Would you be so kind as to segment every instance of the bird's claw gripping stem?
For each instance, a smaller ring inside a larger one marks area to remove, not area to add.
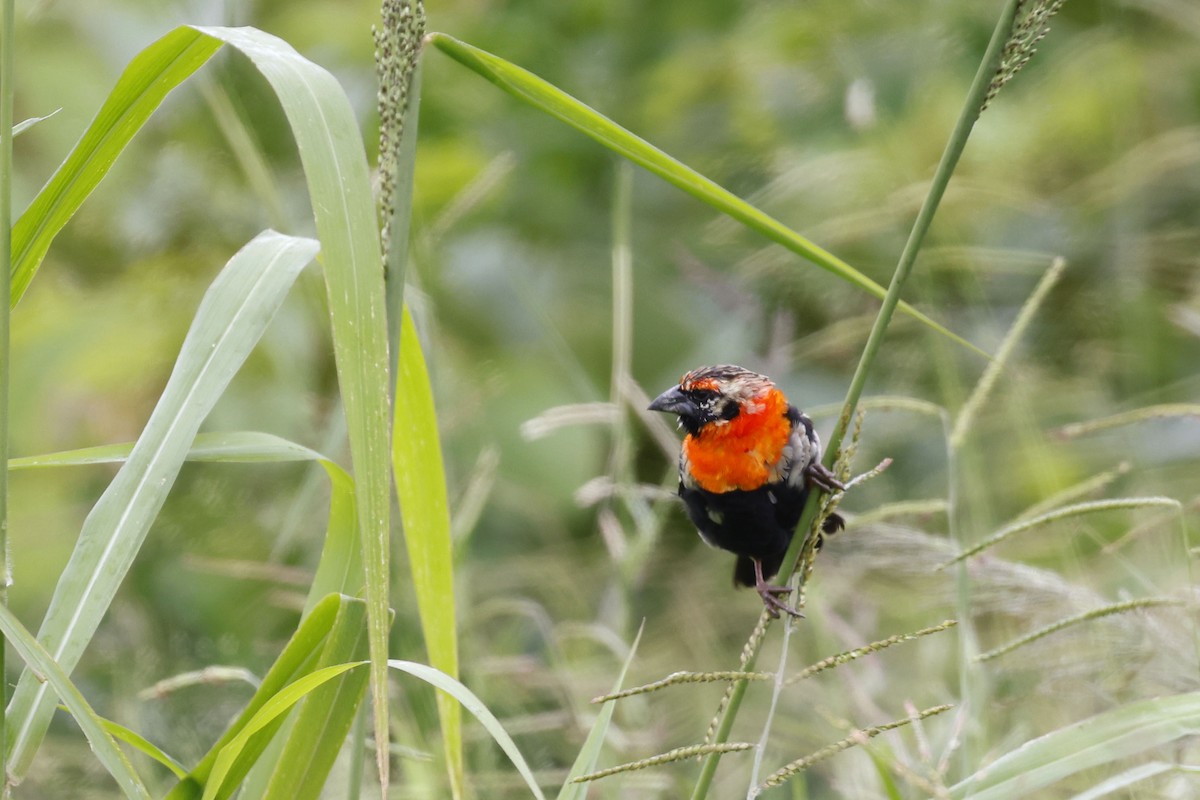
[[[818,461],[814,461],[805,468],[806,476],[810,482],[825,492],[831,494],[837,491],[845,491],[845,484],[840,481],[833,472]]]
[[[795,618],[804,618],[803,614],[798,610],[788,605],[781,600],[779,595],[787,595],[793,591],[790,587],[772,584],[768,584],[763,577],[761,563],[758,559],[754,559],[756,581],[755,587],[767,611],[773,619],[778,619],[781,611]]]

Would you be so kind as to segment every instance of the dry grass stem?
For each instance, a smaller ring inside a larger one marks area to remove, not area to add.
[[[984,662],[1004,655],[1032,642],[1072,626],[1112,615],[1134,610],[1153,607],[1181,607],[1189,605],[1186,601],[1172,598],[1142,598],[1093,609],[1086,612],[1059,620],[1051,624],[976,657],[975,661]]]
[[[885,504],[866,512],[849,517],[847,522],[859,526],[891,520],[900,517],[924,517],[948,513],[948,502],[943,499],[903,501]]]
[[[632,696],[649,693],[672,686],[683,684],[741,681],[764,681],[773,678],[772,673],[731,671],[697,672],[679,671],[652,683],[630,688],[616,693],[595,697],[589,702],[596,704],[622,699]]]
[[[995,356],[988,364],[963,407],[956,417],[950,440],[952,449],[960,449],[979,411],[990,395],[1020,339],[1052,288],[1057,282],[1066,266],[1066,261],[1061,258],[1056,258],[1021,308]]]
[[[780,786],[800,772],[840,752],[863,743],[883,733],[944,712],[952,708],[952,704],[943,704],[923,710],[918,715],[877,726],[856,731],[848,737],[822,748],[807,756],[789,763],[771,775],[758,786],[753,797],[768,789]]]
[[[770,622],[772,618],[764,608],[741,653],[739,665],[739,671],[746,672],[755,659]],[[721,721],[736,689],[740,685],[740,681],[735,681],[728,686],[706,731],[705,744],[710,744],[714,743]]]
[[[1067,439],[1147,421],[1183,417],[1200,417],[1200,404],[1177,403],[1150,406],[1093,420],[1069,424],[1054,431],[1054,435],[1060,438]]]
[[[811,677],[826,670],[888,648],[897,644],[914,640],[949,629],[957,625],[957,620],[946,620],[938,625],[922,629],[911,633],[899,634],[873,642],[863,647],[843,652],[830,657],[811,665],[787,680],[785,685],[789,685]]]
[[[943,570],[977,554],[1016,534],[1069,517],[1112,510],[1135,509],[1151,507],[1170,508],[1182,511],[1182,504],[1172,498],[1162,497],[1145,497],[1141,498],[1124,498],[1087,502],[1064,507],[1032,519],[1025,520],[1005,527],[990,537],[963,551],[951,559],[938,565],[936,570]]]
[[[1027,508],[1014,519],[1015,522],[1031,519],[1051,511],[1056,508],[1077,501],[1081,498],[1100,493],[1109,486],[1118,478],[1128,473],[1131,468],[1130,463],[1123,461],[1114,468],[1068,487]]]
[[[747,743],[725,743],[723,744],[704,744],[682,747],[645,759],[620,765],[580,776],[574,779],[574,783],[590,782],[614,775],[648,768],[691,758],[717,753],[737,752],[752,749],[754,745]]]

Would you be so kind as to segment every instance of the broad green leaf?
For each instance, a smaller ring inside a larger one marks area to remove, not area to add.
[[[881,299],[887,293],[883,287],[848,264],[747,202],[538,76],[493,54],[441,33],[432,33],[426,38],[449,56],[511,94],[578,130],[619,155],[626,158],[816,265]],[[899,305],[906,313],[953,340],[986,357],[986,353],[945,328],[902,300]]]
[[[104,730],[116,740],[125,742],[170,770],[180,779],[186,777],[187,773],[186,768],[160,748],[134,731],[108,719],[98,718]]]
[[[344,91],[330,73],[299,55],[288,43],[253,28],[196,28],[201,32],[224,41],[246,54],[274,89],[291,127],[305,173],[317,228],[330,312],[336,366],[349,435],[357,518],[366,577],[375,733],[378,742],[377,765],[382,785],[388,782],[387,648],[389,629],[390,510],[389,439],[389,383],[383,274],[376,212],[365,151],[352,108]]]
[[[203,800],[218,800],[232,792],[232,786],[225,788],[226,782],[235,783],[237,774],[234,770],[234,763],[250,761],[245,758],[252,737],[281,723],[283,716],[298,702],[329,681],[357,667],[367,665],[368,660],[321,668],[306,674],[294,681],[267,700],[236,736],[220,750],[202,796]]]
[[[1011,798],[1036,796],[1039,791],[1081,771],[1121,761],[1200,733],[1200,691],[1186,694],[1129,703],[1029,741],[952,787],[950,793],[953,800],[1007,800]]]
[[[395,659],[391,659],[387,662],[391,668],[405,672],[426,682],[455,698],[470,713],[479,721],[514,764],[535,797],[539,800],[545,800],[532,772],[516,745],[493,714],[477,696],[458,680],[430,666],[413,662]]]
[[[392,447],[393,468],[405,538],[422,629],[431,666],[456,679],[458,674],[457,630],[453,578],[453,549],[450,534],[450,519],[444,470],[432,389],[424,357],[410,313],[404,308],[400,336]],[[441,691],[437,696],[445,752],[452,785],[463,786],[463,769],[460,705]]]
[[[588,790],[587,784],[572,782],[575,778],[595,771],[616,704],[616,700],[610,700],[603,705],[558,795],[556,800],[584,800]],[[609,694],[615,694],[621,691],[627,672],[636,652],[644,627],[644,621],[634,641],[618,676]]]
[[[98,759],[115,779],[126,797],[150,799],[151,795],[132,766],[109,734],[104,729],[103,723],[71,681],[67,673],[20,622],[5,605],[0,604],[0,627],[8,644],[14,648],[25,663],[37,673],[63,701],[84,733]]]
[[[366,689],[369,673],[364,670],[357,670],[320,686],[309,694],[289,731],[286,742],[264,794],[260,795],[265,800],[301,800],[319,797],[336,758],[346,740]],[[344,612],[331,632],[317,664],[318,669],[354,661],[359,663],[366,658],[368,650],[365,605],[360,599],[344,602]]]
[[[213,773],[217,758],[224,748],[244,732],[266,704],[300,675],[310,673],[331,633],[345,614],[345,606],[353,600],[335,593],[321,599],[303,620],[264,678],[261,684],[238,717],[201,760],[167,796],[167,800],[193,800],[200,798]],[[260,725],[258,738],[243,742],[239,749],[245,760],[238,762],[232,774],[239,780],[266,746],[276,730],[272,727],[265,730]]]
[[[169,93],[209,59],[220,48],[220,43],[186,28],[178,28],[143,50],[130,62],[99,111],[67,158],[15,223],[13,229],[11,304],[15,306],[28,286],[46,254],[52,241],[99,183],[132,138]]]
[[[210,287],[198,309],[167,384],[143,432],[124,465],[88,515],[68,565],[62,573],[39,633],[39,640],[68,674],[79,660],[143,542],[176,477],[200,425],[256,343],[302,268],[317,254],[317,243],[266,231],[250,242],[231,259]],[[21,676],[9,708],[10,774],[23,776],[44,735],[55,705],[51,689],[27,670]]]

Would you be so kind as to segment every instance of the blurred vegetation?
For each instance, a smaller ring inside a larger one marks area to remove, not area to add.
[[[948,476],[946,433],[935,419],[900,410],[868,412],[856,468],[894,458],[886,474],[848,496],[842,509],[863,514],[884,503],[945,497],[953,477],[967,542],[983,539],[1041,500],[1124,463],[1111,482],[1083,498],[1163,495],[1184,504],[1183,516],[1144,508],[1073,517],[1014,539],[972,563],[974,625],[983,651],[1103,603],[1167,594],[1194,602],[1186,528],[1196,526],[1200,422],[1176,415],[1064,441],[1057,427],[1142,407],[1200,400],[1200,15],[1187,0],[1113,0],[1065,5],[1031,63],[982,116],[932,229],[905,298],[968,339],[993,352],[1053,256],[1069,265],[1025,335]],[[642,618],[647,626],[628,683],[647,682],[677,670],[732,670],[759,603],[729,586],[729,558],[705,548],[674,504],[611,498],[581,504],[578,492],[628,454],[618,479],[671,488],[673,464],[634,413],[617,429],[602,420],[529,437],[523,424],[560,405],[609,401],[613,352],[612,211],[616,161],[591,141],[520,104],[435,51],[425,55],[408,296],[431,364],[455,521],[462,677],[505,724],[549,787],[565,775],[596,711],[586,701],[609,690]],[[995,20],[995,3],[654,2],[431,2],[428,26],[494,52],[553,82],[886,284]],[[13,319],[13,455],[135,440],[157,398],[201,293],[231,253],[265,226],[307,235],[312,224],[295,149],[275,98],[241,58],[223,52],[158,112],[56,243]],[[264,671],[291,630],[321,544],[326,497],[315,465],[187,465],[75,679],[96,707],[188,761],[200,756],[252,691],[240,683],[193,687],[153,700],[138,693],[167,676],[220,663]],[[651,397],[697,364],[733,362],[770,374],[804,409],[839,402],[879,304],[645,173],[632,184],[633,330],[631,375]],[[375,147],[371,27],[379,6],[365,2],[143,3],[19,3],[17,120],[63,110],[16,139],[16,209],[21,210],[71,146],[127,60],[176,23],[250,24],[280,36],[339,77]],[[1075,627],[981,666],[988,707],[973,710],[978,761],[1118,703],[1197,688],[1194,612],[1149,607]],[[822,551],[808,596],[808,618],[790,638],[796,666],[955,616],[954,574],[933,569],[954,554],[943,514],[849,527]],[[314,270],[298,286],[207,423],[207,430],[266,430],[345,460],[324,298]],[[769,752],[782,764],[867,726],[957,698],[961,665],[954,631],[870,657],[786,691]],[[95,467],[12,474],[12,607],[24,620],[39,620],[85,516],[113,472]],[[898,316],[867,392],[919,398],[957,411],[984,368],[981,358]],[[721,689],[703,685],[621,702],[606,763],[624,762],[701,740]],[[433,695],[422,687],[396,683],[397,797],[440,797],[441,768],[410,755],[438,750]],[[870,758],[922,765],[924,745],[905,732],[823,762],[796,797],[881,797],[885,790]],[[19,797],[82,797],[96,767],[72,724],[61,720]],[[678,798],[693,784],[695,768],[686,763],[603,782],[593,796]],[[468,748],[469,773],[480,797],[526,796],[493,743],[480,732]],[[394,654],[425,659],[401,548],[396,549]],[[947,714],[923,723],[935,766],[957,733]],[[736,796],[745,786],[737,755],[726,756],[713,796]],[[1135,797],[1188,797],[1196,785],[1169,774]],[[754,741],[762,698],[750,688],[740,736]]]

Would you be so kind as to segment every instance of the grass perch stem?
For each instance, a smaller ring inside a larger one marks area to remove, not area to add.
[[[1021,0],[1005,0],[1004,6],[971,85],[959,116],[934,174],[930,187],[909,235],[853,376],[836,426],[825,450],[823,461],[826,467],[831,467],[854,418],[860,397],[882,345],[884,335],[899,303],[902,290],[911,273],[918,254],[975,123],[981,114],[1010,36]],[[819,492],[809,496],[797,528],[803,535],[794,536],[783,561],[780,575],[793,574],[819,509]],[[715,739],[718,744],[724,741],[738,712],[747,684],[740,681],[734,688]],[[706,797],[721,754],[716,752],[707,755],[691,800],[702,800]]]

